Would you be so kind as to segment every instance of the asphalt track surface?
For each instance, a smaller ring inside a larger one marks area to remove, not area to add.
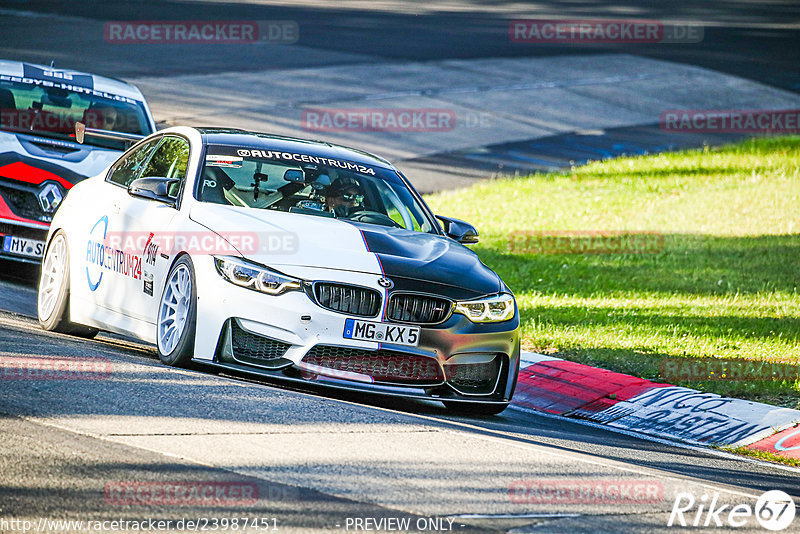
[[[720,0],[603,2],[587,0],[534,2],[478,1],[353,1],[327,2],[310,0],[269,2],[251,1],[102,1],[70,2],[6,0],[0,3],[4,7],[87,18],[100,21],[221,19],[226,20],[294,20],[302,24],[298,46],[326,52],[325,64],[352,62],[356,56],[373,56],[375,61],[402,59],[420,61],[451,58],[509,57],[597,53],[627,53],[700,66],[756,80],[785,89],[800,91],[800,6],[792,0],[747,1]],[[197,50],[174,48],[165,54],[162,45],[128,47],[95,42],[86,50],[84,36],[62,32],[57,27],[33,36],[24,28],[4,28],[4,42],[0,44],[2,56],[48,63],[51,59],[68,61],[72,67],[126,77],[259,70],[267,68],[318,66],[323,59],[314,54],[295,54],[292,50],[243,52],[234,45],[194,46]],[[705,26],[704,39],[700,43],[530,46],[509,41],[508,21],[519,18],[629,18],[694,22]],[[338,59],[327,58],[327,52],[341,55]]]
[[[23,358],[101,358],[111,367],[107,376],[90,380],[0,380],[0,518],[67,520],[169,520],[243,517],[274,518],[281,531],[354,531],[355,519],[430,521],[454,521],[437,531],[490,532],[633,532],[674,531],[666,526],[677,491],[697,496],[719,494],[720,504],[752,504],[764,491],[779,489],[800,497],[800,470],[741,459],[724,453],[647,440],[565,420],[511,409],[498,416],[483,418],[454,417],[434,403],[339,393],[317,388],[287,388],[276,382],[239,375],[216,374],[207,369],[181,370],[162,367],[152,347],[116,336],[102,334],[93,342],[41,331],[35,320],[35,270],[0,261],[0,362]],[[613,483],[636,480],[663,487],[657,502],[568,502],[536,503],[512,499],[508,490],[516,484],[555,478],[580,483]],[[123,506],[108,498],[108,486],[132,482],[152,484],[212,483],[255,487],[258,500],[244,504],[137,502]],[[742,531],[762,531],[753,520]]]
[[[468,532],[643,532],[677,530],[666,526],[676,490],[720,495],[723,502],[752,504],[763,491],[778,489],[800,498],[799,471],[625,435],[571,421],[509,409],[499,416],[476,419],[453,417],[437,404],[349,395],[317,389],[288,389],[277,383],[198,370],[174,370],[160,366],[153,348],[115,336],[102,335],[92,342],[41,332],[35,323],[35,269],[0,261],[0,358],[106,358],[112,370],[107,379],[88,381],[0,381],[0,519],[156,519],[256,517],[275,518],[280,531],[346,531],[347,519],[453,519],[452,530]],[[33,34],[24,27],[3,26],[0,56],[48,63],[52,58],[75,67],[126,77],[243,71],[399,60],[563,55],[619,52],[699,65],[800,93],[797,7],[795,2],[736,2],[632,3],[558,2],[512,7],[503,2],[422,3],[342,2],[335,6],[307,2],[268,6],[253,2],[71,2],[0,2],[1,7],[97,20],[194,19],[201,5],[204,17],[302,20],[301,46],[243,52],[222,46],[196,46],[173,54],[161,48],[91,45],[58,25]],[[688,19],[708,24],[700,44],[597,47],[520,47],[505,40],[509,19],[521,16],[601,17],[610,15],[643,18]],[[579,481],[658,481],[665,493],[656,503],[516,503],[507,492],[512,483],[556,477]],[[183,483],[195,481],[255,485],[259,499],[245,506],[157,503],[121,506],[104,499],[104,488],[120,481]],[[753,520],[742,531],[762,531]]]

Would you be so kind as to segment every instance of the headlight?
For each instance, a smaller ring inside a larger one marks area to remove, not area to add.
[[[476,323],[493,322],[500,322],[508,320],[514,317],[515,311],[515,304],[514,297],[509,294],[502,294],[500,295],[477,300],[456,302],[455,312],[465,315],[469,320]]]
[[[301,281],[277,272],[265,267],[252,263],[240,258],[225,256],[218,257],[214,256],[214,260],[217,271],[224,279],[236,285],[271,295],[279,295],[288,291],[301,289]]]

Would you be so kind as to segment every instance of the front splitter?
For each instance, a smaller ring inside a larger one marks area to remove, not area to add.
[[[320,376],[314,380],[292,377],[279,372],[273,372],[244,365],[193,359],[193,363],[209,366],[219,369],[223,369],[275,380],[276,382],[333,389],[338,391],[359,392],[390,397],[445,402],[478,403],[488,405],[508,405],[510,401],[504,401],[477,396],[473,398],[467,398],[456,396],[430,394],[418,388],[361,384]]]

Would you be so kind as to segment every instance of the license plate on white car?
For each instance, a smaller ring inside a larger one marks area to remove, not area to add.
[[[360,320],[348,318],[345,322],[343,337],[349,339],[387,343],[411,346],[417,346],[419,342],[420,327],[401,325],[394,325]]]
[[[3,240],[3,252],[38,258],[42,258],[44,251],[44,241],[23,238],[6,235]]]

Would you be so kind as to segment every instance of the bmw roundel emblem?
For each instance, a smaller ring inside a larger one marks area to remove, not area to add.
[[[390,279],[383,277],[378,280],[378,284],[382,287],[388,289],[393,287],[394,283]]]

